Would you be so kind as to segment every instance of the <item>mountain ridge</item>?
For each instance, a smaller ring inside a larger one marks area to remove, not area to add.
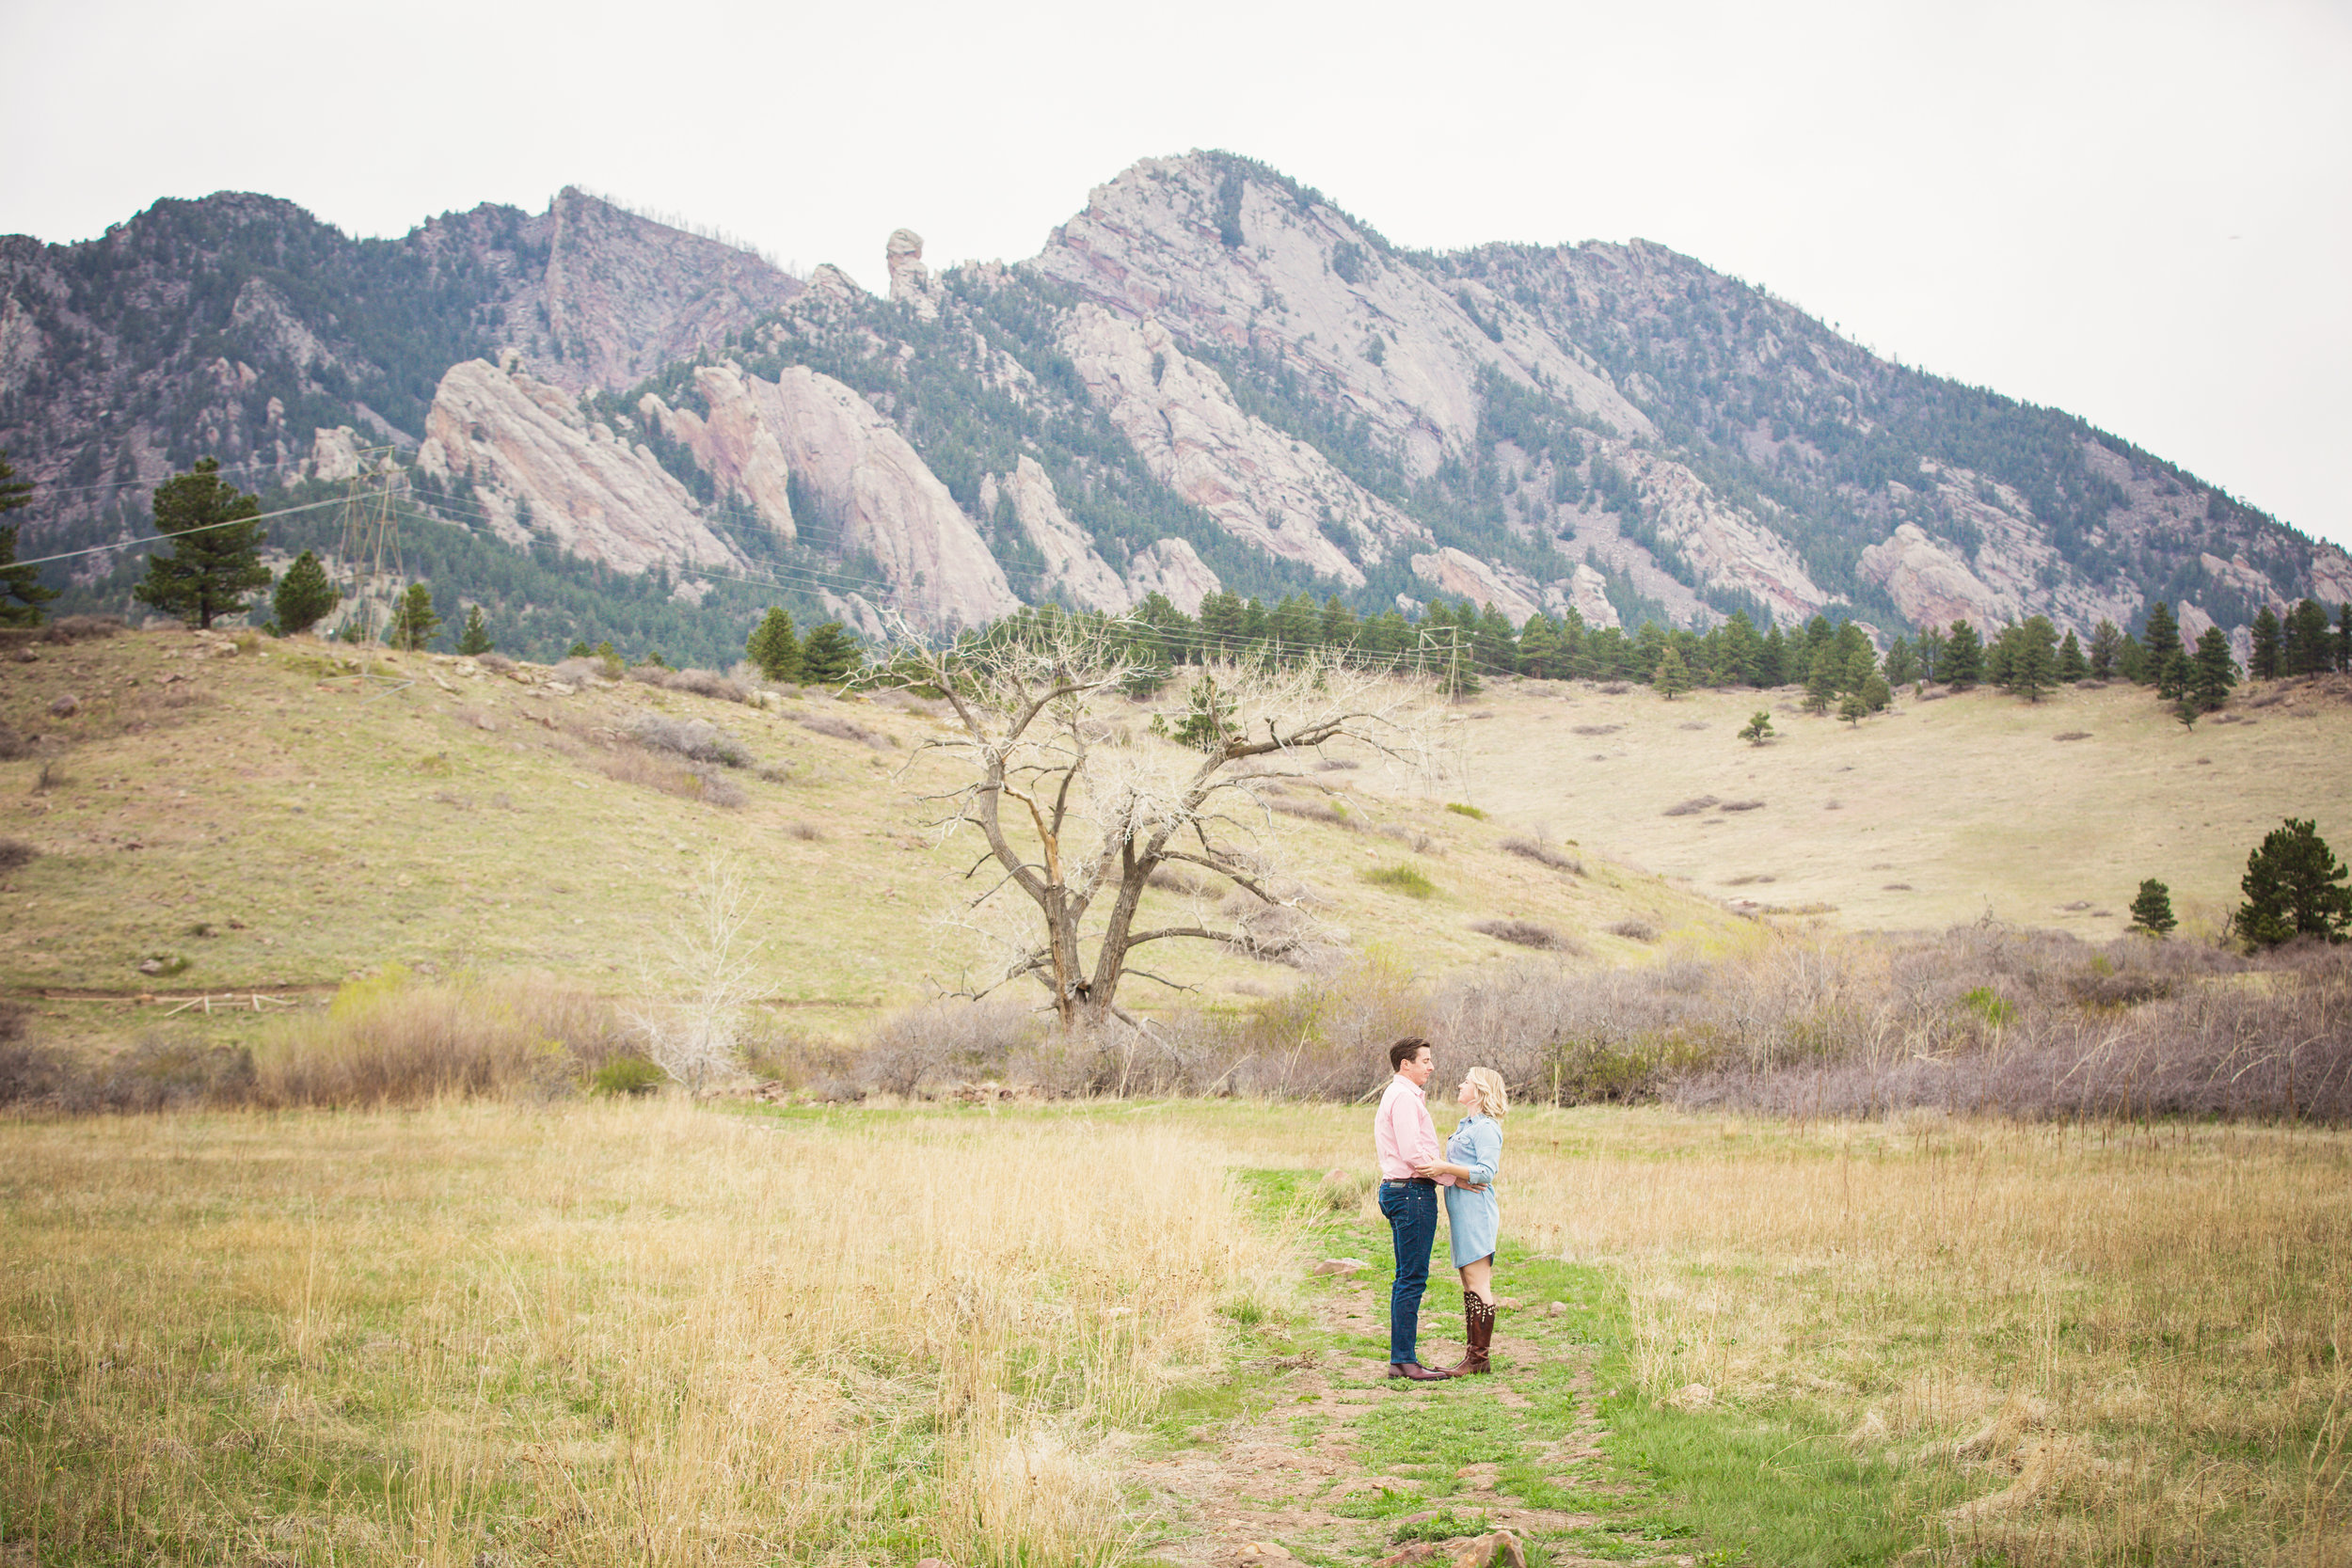
[[[887,296],[869,294],[829,265],[800,280],[739,247],[667,227],[567,186],[540,215],[487,205],[433,219],[397,241],[348,241],[285,201],[241,194],[157,206],[81,246],[0,241],[0,440],[40,486],[27,538],[81,546],[141,536],[141,489],[203,450],[313,479],[370,440],[396,448],[409,505],[527,547],[534,534],[603,567],[764,574],[807,611],[938,633],[1046,597],[1113,610],[1151,591],[1334,594],[1368,608],[1465,596],[1504,610],[1706,626],[1739,609],[1786,624],[1826,612],[1888,630],[2045,613],[2064,626],[2137,623],[2156,597],[2178,604],[2185,628],[2244,630],[2262,604],[2352,598],[2352,562],[2179,468],[2082,420],[1877,357],[1790,304],[1649,241],[1406,251],[1290,177],[1227,152],[1143,159],[1106,182],[1026,261],[929,268],[912,230],[889,237]],[[484,408],[562,412],[580,437],[529,463],[473,458],[501,446]],[[620,524],[576,528],[560,501],[586,464],[631,471]],[[713,436],[710,394],[771,410],[767,424],[727,414],[760,455]],[[456,439],[465,397],[483,439]],[[119,596],[121,570],[82,587]],[[702,372],[730,365],[740,398]],[[483,395],[501,373],[519,395]]]

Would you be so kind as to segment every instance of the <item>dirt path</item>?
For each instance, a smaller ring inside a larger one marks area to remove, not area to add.
[[[1551,1563],[1694,1563],[1687,1542],[1649,1540],[1650,1530],[1624,1516],[1625,1484],[1608,1469],[1593,1382],[1600,1347],[1583,1338],[1572,1307],[1553,1316],[1543,1302],[1502,1312],[1493,1342],[1494,1374],[1426,1386],[1390,1381],[1386,1374],[1387,1276],[1375,1269],[1364,1278],[1311,1290],[1311,1328],[1295,1336],[1296,1353],[1248,1363],[1243,1375],[1258,1378],[1247,1414],[1194,1429],[1186,1445],[1139,1459],[1129,1477],[1148,1489],[1166,1532],[1144,1548],[1148,1558],[1185,1568],[1216,1568],[1289,1559],[1323,1565],[1455,1561],[1487,1534],[1506,1529]],[[1458,1316],[1424,1309],[1422,1354],[1441,1367],[1460,1357],[1463,1333]]]

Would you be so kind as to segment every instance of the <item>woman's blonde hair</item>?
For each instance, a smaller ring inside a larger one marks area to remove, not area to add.
[[[1478,1113],[1500,1119],[1506,1112],[1508,1103],[1505,1085],[1499,1073],[1489,1068],[1478,1067],[1470,1069],[1465,1076],[1476,1091],[1476,1109]]]

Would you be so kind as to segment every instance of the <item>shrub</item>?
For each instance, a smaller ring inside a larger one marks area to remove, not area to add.
[[[1417,869],[1406,863],[1368,869],[1359,873],[1359,879],[1372,885],[1386,888],[1415,898],[1425,899],[1435,895],[1438,890],[1435,884]]]
[[[622,676],[617,661],[592,657],[574,656],[566,657],[549,670],[549,679],[576,686],[584,686],[590,679],[615,680]]]
[[[640,1055],[622,1055],[612,1058],[589,1075],[590,1093],[618,1097],[635,1097],[652,1093],[667,1081],[667,1074],[653,1062]]]
[[[1662,815],[1671,817],[1677,817],[1699,814],[1719,804],[1717,798],[1710,796],[1703,796],[1685,800],[1665,809]]]
[[[928,1085],[1007,1075],[1017,1056],[1043,1041],[1047,1026],[1041,1014],[1013,1001],[989,1000],[977,1002],[943,1001],[903,1011],[883,1022],[868,1038],[855,1076],[867,1090],[909,1097]]]
[[[32,748],[16,731],[5,725],[0,725],[0,760],[15,760],[30,754]]]
[[[1585,875],[1585,868],[1581,860],[1533,837],[1515,835],[1504,838],[1500,846],[1505,851],[1552,868],[1579,876]]]
[[[1323,800],[1301,800],[1287,798],[1272,798],[1264,801],[1272,810],[1294,817],[1339,827],[1351,831],[1360,831],[1361,825],[1336,803]]]
[[[665,689],[689,693],[711,699],[741,704],[749,694],[744,687],[732,679],[708,670],[690,668],[660,673],[657,685]]]
[[[517,666],[514,659],[501,653],[490,651],[474,656],[478,665],[494,673],[503,674],[511,673]]]
[[[1766,805],[1766,800],[1735,800],[1723,802],[1719,808],[1723,813],[1742,813],[1761,809]]]
[[[1627,918],[1613,924],[1607,927],[1609,933],[1622,938],[1645,943],[1655,942],[1661,938],[1657,927],[1646,921],[1637,918]]]
[[[1475,806],[1460,802],[1447,802],[1444,808],[1447,812],[1482,821],[1486,819],[1487,814]]]
[[[1534,922],[1513,918],[1501,918],[1472,922],[1470,928],[1508,943],[1543,950],[1563,950],[1571,946],[1568,941],[1553,928]]]
[[[641,712],[629,720],[628,733],[638,744],[651,750],[668,752],[695,762],[715,763],[733,768],[744,767],[750,759],[742,742],[720,727],[702,719],[679,719],[650,712]]]
[[[847,716],[820,711],[793,712],[790,716],[793,722],[814,733],[836,738],[863,743],[878,750],[886,749],[895,743],[887,735],[867,728]]]
[[[35,847],[22,840],[11,838],[0,838],[0,873],[11,872],[22,868],[38,857],[39,852]]]

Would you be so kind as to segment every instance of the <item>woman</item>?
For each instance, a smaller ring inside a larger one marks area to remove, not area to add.
[[[1483,1067],[1470,1069],[1458,1087],[1456,1101],[1467,1109],[1447,1144],[1445,1162],[1432,1162],[1415,1167],[1425,1178],[1453,1177],[1454,1184],[1442,1189],[1448,1215],[1452,1259],[1461,1277],[1468,1343],[1466,1358],[1450,1371],[1454,1376],[1491,1372],[1489,1351],[1496,1312],[1491,1268],[1499,1233],[1499,1207],[1492,1190],[1502,1153],[1501,1117],[1508,1108],[1505,1087],[1498,1072]]]

